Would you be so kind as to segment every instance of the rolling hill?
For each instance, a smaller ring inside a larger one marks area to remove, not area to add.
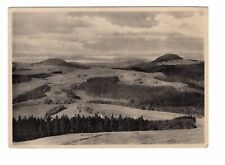
[[[157,79],[170,82],[179,82],[184,83],[188,85],[193,88],[204,90],[204,62],[195,60],[185,59],[177,55],[171,54],[167,54],[165,55],[157,58],[153,61],[152,62],[144,63],[128,67],[123,69],[132,70],[143,72],[150,73],[160,72],[165,74],[165,76],[164,77],[160,76],[154,77]]]
[[[15,119],[33,116],[37,118],[53,117],[66,115],[70,118],[76,115],[84,115],[85,118],[97,114],[110,117],[111,115],[137,118],[141,116],[148,120],[165,120],[172,119],[178,116],[189,115],[199,116],[198,120],[204,119],[204,62],[200,61],[185,59],[177,55],[171,54],[167,54],[149,62],[138,61],[138,64],[122,65],[118,68],[114,68],[110,65],[100,66],[70,62],[62,59],[53,58],[39,62],[33,63],[14,63],[13,68],[13,116]],[[178,143],[181,131],[177,131],[177,135],[169,138],[175,139],[172,143]],[[195,131],[190,131],[190,139],[197,136]],[[162,131],[155,133],[162,137],[166,133]],[[144,138],[145,135],[140,133],[136,138]],[[134,133],[125,133],[123,137],[124,138]],[[155,132],[153,131],[145,134],[152,136]],[[122,143],[118,138],[114,143]],[[156,143],[148,139],[147,143]],[[111,141],[116,134],[112,133]],[[170,131],[166,131],[168,135],[171,135]],[[68,144],[73,144],[73,142],[68,142]],[[200,129],[203,129],[202,124]],[[79,141],[74,143],[81,143]]]
[[[85,65],[74,62],[68,62],[62,59],[56,58],[52,58],[36,63],[37,64],[52,65],[59,66],[63,66],[67,67],[80,68],[86,69],[90,67],[85,66]]]
[[[183,58],[175,54],[166,54],[164,55],[159,57],[154,60],[153,62],[161,62],[173,60],[183,59]]]

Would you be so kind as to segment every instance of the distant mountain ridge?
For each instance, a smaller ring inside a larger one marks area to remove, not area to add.
[[[174,54],[166,54],[164,55],[159,57],[154,60],[153,62],[160,62],[174,60],[184,59],[178,55]]]
[[[69,63],[65,61],[65,60],[57,58],[51,58],[40,62],[36,62],[38,63],[52,65],[66,65]]]
[[[165,77],[154,77],[157,79],[170,82],[179,82],[184,83],[191,87],[201,89],[199,90],[204,90],[204,62],[202,61],[186,59],[174,54],[166,54],[155,59],[154,61],[131,66],[123,69],[137,71],[149,73],[159,72],[164,73]]]
[[[82,69],[90,68],[82,64],[74,62],[68,62],[62,59],[56,58],[51,58],[40,62],[34,63],[37,64],[52,65],[57,65],[69,67],[80,68],[84,68]]]
[[[142,70],[147,70],[145,69],[149,70],[151,68],[161,65],[186,65],[199,64],[203,62],[201,61],[189,59],[185,59],[180,56],[176,54],[166,54],[164,55],[163,55],[159,57],[152,61],[143,63],[140,63],[136,65],[131,65],[133,66],[128,67],[128,69],[135,68],[140,68]]]

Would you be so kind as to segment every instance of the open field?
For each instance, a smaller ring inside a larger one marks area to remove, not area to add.
[[[91,101],[100,100],[105,100],[115,102],[121,102],[127,104],[129,100],[126,98],[118,100],[118,99],[88,95],[87,93],[82,90],[71,89],[72,85],[88,81],[86,80],[91,77],[118,76],[123,78],[120,78],[120,83],[127,85],[133,85],[147,87],[169,87],[175,88],[179,92],[198,92],[198,90],[191,88],[187,85],[174,82],[163,82],[165,81],[154,79],[155,75],[159,75],[162,73],[145,73],[133,71],[107,69],[105,68],[95,68],[91,69],[80,69],[76,70],[63,74],[57,74],[47,78],[38,78],[40,79],[35,78],[28,82],[25,82],[13,85],[13,97],[14,99],[32,90],[34,90],[46,84],[50,87],[50,90],[45,93],[42,98],[36,99],[30,99],[25,102],[21,102],[25,105],[24,110],[25,112],[27,108],[26,109],[26,102],[29,106],[32,105],[41,104],[39,105],[45,104],[46,100],[52,100],[52,104],[71,104],[75,103],[83,105]],[[82,99],[72,99],[65,94],[65,89],[72,90],[75,94]],[[138,81],[142,81],[144,83],[139,84]],[[73,105],[67,105],[70,107]],[[29,114],[32,115],[32,113]]]
[[[100,115],[107,116],[111,116],[112,114],[116,117],[118,117],[120,115],[122,115],[122,117],[128,117],[137,118],[141,116],[143,116],[144,119],[149,120],[169,120],[177,117],[184,116],[184,114],[173,113],[167,112],[154,111],[150,111],[132,108],[123,106],[114,105],[100,104],[96,104],[88,103],[84,105],[70,105],[66,110],[62,111],[55,115],[53,117],[57,115],[59,116],[66,115],[69,117],[73,117],[76,113],[77,116],[78,114],[86,116],[95,116],[93,115],[97,113]]]
[[[53,117],[57,117],[55,116],[61,117],[62,115],[66,115],[70,118],[74,116],[75,115],[85,116],[85,117],[89,116],[93,116],[97,113],[100,115],[109,116],[113,115],[119,117],[117,116],[122,115],[124,117],[128,117],[137,118],[141,116],[145,119],[150,120],[169,120],[178,117],[186,115],[184,114],[172,113],[168,112],[152,111],[133,108],[122,106],[117,105],[99,104],[88,103],[86,104],[79,104],[76,103],[72,104],[65,104],[66,109],[63,110],[51,116]],[[38,105],[33,105],[19,106],[15,107],[14,110],[13,117],[17,119],[20,115],[22,118],[32,116],[42,118],[44,118],[46,114],[51,108],[59,106],[60,105],[50,104],[36,104]]]

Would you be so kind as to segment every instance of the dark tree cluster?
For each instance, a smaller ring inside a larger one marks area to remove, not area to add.
[[[13,82],[13,84],[18,83],[27,82],[31,80],[32,78],[28,76],[24,75],[19,75],[13,74],[12,78]]]
[[[174,112],[183,113],[191,115],[196,115],[196,114],[204,116],[204,95],[200,93],[196,92],[186,91],[188,92],[180,91],[176,90],[176,88],[169,86],[150,86],[130,85],[114,82],[108,78],[100,78],[96,77],[87,82],[86,92],[91,95],[105,98],[124,99],[129,100],[127,107],[133,107],[141,109],[148,109],[152,110],[152,107],[163,107],[159,109],[162,111],[167,111],[166,107],[175,107],[172,109],[168,112]],[[190,111],[181,107],[195,107]]]
[[[107,132],[132,131],[162,130],[175,129],[189,129],[196,128],[196,121],[195,117],[191,116],[187,116],[176,118],[171,120],[153,121],[145,120],[142,116],[136,119],[128,117],[122,117],[121,115],[116,119],[114,116],[102,118],[96,114],[96,115],[91,117],[87,117],[76,115],[70,119],[65,115],[61,116],[60,118],[57,116],[54,118],[49,117],[44,119],[40,118],[34,118],[34,117],[13,119],[13,141],[15,142],[22,141],[31,140],[43,137],[60,135],[64,134],[73,133],[84,133]]]
[[[50,91],[51,87],[45,84],[46,85],[43,85],[34,89],[24,93],[18,96],[14,99],[13,100],[13,104],[27,101],[29,100],[41,98],[46,96],[46,94],[45,93],[49,91]]]

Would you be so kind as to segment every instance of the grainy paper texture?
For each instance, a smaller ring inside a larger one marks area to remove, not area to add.
[[[102,7],[100,8],[9,8],[9,91],[10,95],[9,110],[9,146],[14,147],[149,147],[206,147],[208,143],[207,81],[208,13],[205,7],[116,7],[110,8]]]

